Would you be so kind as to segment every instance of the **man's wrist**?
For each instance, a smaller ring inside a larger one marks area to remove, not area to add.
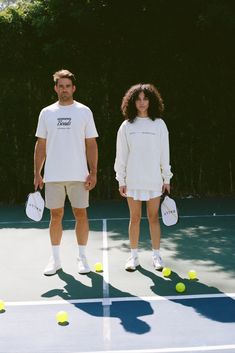
[[[95,170],[90,170],[90,174],[93,175],[97,175],[97,171]]]

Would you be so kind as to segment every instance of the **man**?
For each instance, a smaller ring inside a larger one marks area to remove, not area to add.
[[[52,249],[52,254],[44,271],[44,275],[54,275],[61,268],[60,253],[60,246],[62,235],[62,220],[64,212],[64,202],[67,195],[71,205],[76,222],[75,228],[78,247],[78,273],[89,273],[90,269],[87,261],[85,252],[88,239],[89,228],[86,208],[88,207],[89,195],[89,191],[95,187],[96,183],[98,154],[96,138],[98,136],[92,113],[89,108],[73,99],[73,95],[76,89],[74,75],[67,70],[60,70],[53,75],[55,85],[54,89],[58,97],[58,102],[44,108],[40,113],[36,134],[37,140],[35,147],[34,160],[34,181],[35,191],[39,187],[41,190],[45,181],[45,193],[46,207],[50,209],[50,216],[51,216],[49,229]],[[44,174],[44,180],[40,175],[45,161]]]

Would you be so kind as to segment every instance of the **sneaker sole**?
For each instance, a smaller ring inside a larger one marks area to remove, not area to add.
[[[56,272],[53,273],[47,274],[49,273],[44,273],[44,276],[48,276],[49,277],[54,275],[58,273],[57,272],[58,272],[63,269],[62,268],[62,267],[58,269],[57,268]]]
[[[124,269],[128,272],[132,272],[136,271],[136,268],[132,269],[134,268],[126,268]]]
[[[161,271],[163,268],[163,266],[155,267],[154,265],[154,269],[157,271]]]
[[[140,265],[139,262],[138,262],[135,268],[127,267],[125,267],[125,270],[129,272],[133,272],[136,271],[137,267]]]
[[[92,271],[90,269],[89,271],[83,272],[78,271],[78,273],[82,275],[88,274]]]

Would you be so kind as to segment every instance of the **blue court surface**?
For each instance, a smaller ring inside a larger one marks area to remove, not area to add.
[[[25,217],[23,207],[7,207],[1,209],[0,232],[0,270],[1,276],[0,297],[6,304],[5,312],[0,312],[0,353],[100,353],[104,352],[121,353],[136,353],[207,352],[216,353],[235,352],[235,263],[234,259],[235,237],[235,200],[220,199],[204,200],[185,199],[178,201],[181,222],[172,227],[162,226],[161,252],[166,266],[172,269],[171,277],[165,278],[161,272],[153,270],[151,259],[151,248],[146,217],[142,220],[139,252],[140,264],[137,271],[131,273],[124,270],[125,262],[129,254],[128,229],[128,211],[124,202],[95,203],[89,210],[90,234],[87,255],[93,271],[87,275],[78,274],[76,264],[76,242],[74,232],[74,222],[69,209],[66,211],[61,252],[63,268],[54,276],[46,277],[42,274],[50,253],[48,230],[48,211],[40,223],[33,223]],[[56,320],[56,313],[62,310],[66,311],[69,317],[67,325],[59,325]],[[175,284],[182,281],[186,286],[186,291],[182,293],[175,292]],[[198,280],[190,280],[187,274],[190,269],[196,269]],[[98,261],[103,263],[103,273],[94,272],[94,264]]]

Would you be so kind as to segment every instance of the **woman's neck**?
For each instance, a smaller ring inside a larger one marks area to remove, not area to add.
[[[147,111],[146,113],[142,113],[138,112],[137,115],[137,116],[141,118],[145,118],[148,117]]]

